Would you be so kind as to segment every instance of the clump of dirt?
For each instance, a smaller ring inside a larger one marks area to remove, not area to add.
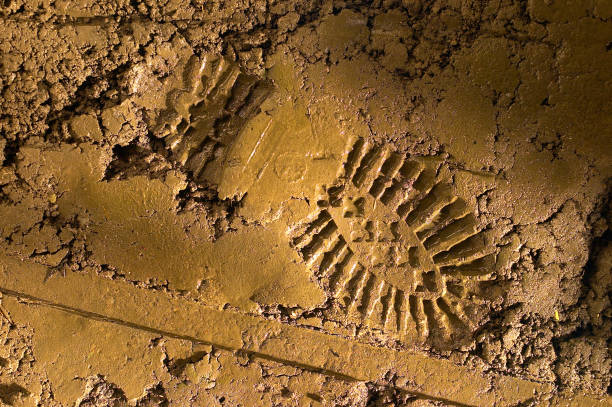
[[[80,407],[91,407],[95,406],[114,407],[124,406],[127,405],[127,400],[122,391],[111,383],[106,382],[102,376],[94,376],[87,379],[85,391],[86,394],[78,400],[77,399],[76,405]]]
[[[611,296],[612,288],[612,241],[611,237],[612,215],[610,208],[610,200],[607,200],[600,215],[595,222],[597,229],[593,231],[596,238],[592,243],[589,260],[585,267],[581,297],[577,305],[581,319],[580,323],[577,328],[566,336],[555,341],[558,358],[555,370],[561,384],[573,388],[579,388],[587,392],[599,392],[603,389],[607,389],[609,393],[612,385],[608,376],[612,368],[610,357],[612,322]]]

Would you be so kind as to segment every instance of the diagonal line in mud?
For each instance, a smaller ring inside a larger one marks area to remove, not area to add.
[[[230,351],[243,351],[248,354],[264,359],[274,361],[285,364],[289,364],[309,370],[318,372],[344,380],[355,381],[359,381],[356,378],[340,374],[336,372],[309,365],[302,365],[290,360],[276,358],[268,355],[255,352],[240,348],[240,349],[229,347],[215,341],[209,341],[198,338],[140,324],[111,317],[58,303],[56,303],[21,292],[11,290],[0,287],[0,293],[7,296],[27,300],[35,306],[37,305],[52,308],[85,318],[103,322],[111,323],[134,329],[143,331],[154,334],[176,339],[184,340],[196,343],[215,346],[217,348]]]
[[[253,356],[315,371],[344,380],[372,382],[382,382],[383,378],[395,377],[395,387],[417,396],[469,406],[513,405],[551,392],[553,386],[501,375],[482,372],[453,364],[447,360],[433,358],[421,353],[376,347],[340,337],[232,311],[209,308],[195,302],[171,297],[166,293],[142,289],[128,284],[85,274],[69,274],[65,277],[55,276],[43,283],[46,268],[0,257],[0,291],[3,295],[27,299],[38,304],[92,319],[113,323],[139,330],[195,342],[211,344],[221,349],[244,352]]]
[[[220,349],[234,352],[239,351],[260,359],[267,360],[304,369],[310,371],[323,374],[341,380],[355,382],[362,381],[354,377],[349,376],[330,370],[310,365],[303,364],[289,359],[280,359],[266,354],[240,349],[229,348],[219,344],[202,340],[194,337],[183,335],[122,320],[113,318],[72,307],[55,303],[20,292],[5,289],[0,286],[0,293],[7,296],[30,301],[34,306],[38,305],[55,309],[85,318],[119,325],[126,327],[154,334],[176,339],[184,340],[196,343],[214,346]],[[435,401],[440,401],[461,407],[470,407],[471,405],[456,402],[448,399],[432,397],[428,395],[413,391],[407,391],[404,389],[400,389],[420,398]]]

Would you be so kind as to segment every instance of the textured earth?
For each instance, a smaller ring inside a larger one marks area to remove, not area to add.
[[[0,9],[0,406],[612,406],[612,3],[608,0],[191,0],[3,0]]]

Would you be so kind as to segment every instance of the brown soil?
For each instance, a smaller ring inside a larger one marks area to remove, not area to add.
[[[612,405],[612,103],[612,3],[606,0],[378,0],[374,1],[280,0],[173,1],[5,0],[0,11],[0,406],[451,406]]]

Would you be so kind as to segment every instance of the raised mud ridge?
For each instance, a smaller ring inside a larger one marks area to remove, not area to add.
[[[215,162],[221,167],[226,151],[248,120],[257,113],[261,104],[274,89],[271,83],[243,73],[236,64],[223,57],[205,54],[201,59],[193,56],[187,65],[183,76],[184,88],[171,92],[168,97],[169,108],[159,117],[159,124],[153,133],[165,141],[166,146],[171,152],[172,159],[190,171],[196,181],[205,178],[205,171],[210,163]]]
[[[327,317],[360,327],[382,332],[403,341],[412,342],[457,343],[470,338],[478,323],[477,287],[479,281],[486,280],[495,267],[496,253],[486,248],[483,234],[478,231],[476,219],[464,201],[452,194],[451,186],[438,177],[438,162],[431,158],[409,159],[387,147],[376,146],[358,138],[346,153],[336,183],[327,189],[317,204],[318,210],[303,223],[290,229],[291,242],[322,285],[335,299]]]

